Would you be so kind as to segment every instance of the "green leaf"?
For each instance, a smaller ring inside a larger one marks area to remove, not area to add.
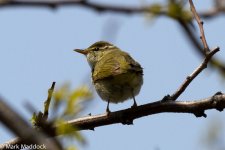
[[[147,11],[153,14],[154,15],[156,15],[160,13],[162,9],[162,6],[158,3],[154,4],[153,4],[148,7]]]

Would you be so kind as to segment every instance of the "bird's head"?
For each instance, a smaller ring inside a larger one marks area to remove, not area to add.
[[[106,54],[111,50],[113,50],[117,49],[114,45],[105,41],[99,41],[93,44],[89,47],[85,49],[77,49],[73,50],[84,55],[87,57],[87,60],[89,64],[91,67],[92,69],[98,61]]]

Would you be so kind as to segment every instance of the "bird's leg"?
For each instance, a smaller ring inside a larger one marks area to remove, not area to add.
[[[131,90],[132,94],[132,97],[134,102],[132,106],[130,107],[133,108],[137,107],[137,105],[133,91],[134,90]]]
[[[108,100],[107,103],[106,113],[109,114],[110,112],[109,108],[109,104],[110,100]]]

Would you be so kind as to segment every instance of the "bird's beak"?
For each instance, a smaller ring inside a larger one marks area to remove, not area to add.
[[[86,50],[79,49],[75,49],[74,51],[80,53],[84,55],[87,55],[88,51]]]

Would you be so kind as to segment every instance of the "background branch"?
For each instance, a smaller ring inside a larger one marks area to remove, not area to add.
[[[109,11],[117,13],[132,14],[143,14],[141,13],[151,14],[159,16],[165,16],[169,17],[168,14],[167,9],[162,8],[156,13],[154,9],[150,9],[152,5],[136,7],[138,6],[118,6],[91,2],[84,0],[70,0],[48,1],[35,1],[29,0],[25,1],[15,0],[2,0],[0,3],[0,8],[15,7],[45,7],[55,9],[62,6],[79,6],[94,10],[100,12],[105,12]],[[201,56],[205,56],[204,49],[201,45],[196,37],[196,35],[195,31],[191,31],[194,30],[186,22],[179,19],[177,20],[186,34],[187,36],[191,41],[198,52]],[[224,14],[225,12],[225,7],[221,4],[216,1],[215,2],[215,6],[209,9],[198,13],[200,17],[204,18],[205,19],[211,19],[219,15],[220,14]],[[214,67],[218,68],[221,73],[225,75],[225,63],[222,61],[218,59],[215,58],[210,61],[210,64]]]
[[[2,2],[0,2],[0,7],[45,7],[55,9],[59,7],[66,6],[79,6],[88,8],[93,10],[102,12],[106,11],[110,11],[118,13],[134,14],[141,13],[151,13],[155,14],[155,11],[151,11],[151,5],[147,6],[142,6],[138,7],[132,6],[122,6],[116,5],[118,6],[113,5],[103,4],[102,3],[90,2],[86,0],[65,0],[51,1],[45,0],[47,1],[35,1],[29,0],[31,1],[25,0],[27,1],[13,0],[2,0]],[[220,5],[215,5],[214,7],[210,9],[199,13],[199,16],[206,19],[210,19],[222,13],[225,13],[225,7],[223,7]],[[158,12],[157,11],[157,15],[163,15],[167,16],[168,12],[166,10],[162,9]]]
[[[70,0],[52,1],[25,1],[9,0],[5,0],[5,2],[1,4],[0,3],[0,7],[47,7],[55,9],[56,8],[62,6],[80,6],[84,7],[97,11],[111,11],[121,13],[142,13],[146,11],[146,7],[136,7],[116,6],[104,4],[98,3],[95,2],[95,3],[84,0]]]
[[[61,147],[52,139],[46,140],[47,136],[44,133],[37,131],[33,128],[17,113],[4,102],[2,98],[0,98],[0,121],[16,135],[19,137],[12,141],[11,142],[15,144],[19,144],[14,141],[16,141],[20,143],[27,144],[32,144],[45,145],[47,149],[52,150],[61,150]],[[4,144],[2,144],[0,145],[0,149],[6,149],[7,146],[13,146],[11,145],[6,145],[12,143],[8,142]]]

